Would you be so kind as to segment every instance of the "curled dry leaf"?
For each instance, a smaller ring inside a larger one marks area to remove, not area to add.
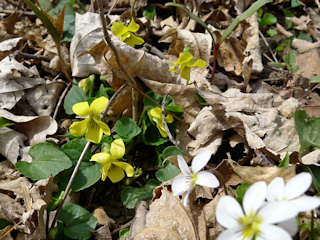
[[[132,223],[130,227],[130,239],[134,239],[137,234],[145,227],[146,221],[146,216],[149,210],[149,204],[145,201],[140,201],[136,204],[135,211],[135,215]]]
[[[287,119],[288,116],[293,116],[293,113],[299,105],[296,100],[291,100],[286,103],[287,109],[291,109],[291,112],[284,111],[273,107],[274,94],[268,93],[251,94],[241,93],[239,89],[228,89],[226,92],[222,93],[200,91],[201,94],[219,118],[218,120],[226,127],[228,126],[224,122],[228,123],[230,127],[234,129],[238,134],[246,140],[250,148],[255,149],[260,149],[267,148],[273,155],[284,155],[288,152],[292,152],[298,150],[300,147],[299,139],[294,127],[294,119],[292,118]],[[216,129],[211,129],[212,133],[215,134]],[[285,113],[286,117],[281,115],[282,112]],[[202,129],[199,125],[197,129]]]
[[[195,230],[192,221],[189,216],[182,204],[177,198],[172,195],[172,193],[165,189],[162,189],[160,198],[153,201],[150,206],[150,210],[147,215],[146,223],[146,227],[138,233],[135,239],[151,239],[149,238],[140,238],[140,234],[144,233],[143,237],[155,235],[154,229],[160,228],[164,232],[162,233],[171,234],[178,239],[192,240],[197,239]],[[154,238],[157,239],[163,239],[161,238]]]
[[[35,144],[40,142],[44,142],[46,140],[46,136],[54,134],[57,130],[58,126],[57,127],[57,122],[52,118],[49,116],[38,116],[40,117],[34,116],[18,116],[11,113],[3,109],[0,109],[0,117],[3,117],[9,120],[16,122],[15,129],[27,136],[31,146]]]
[[[320,149],[318,149],[316,150],[311,152],[302,157],[301,160],[304,165],[313,165],[320,166]]]
[[[13,180],[5,179],[0,186],[1,194],[0,192],[1,215],[5,216],[6,219],[14,223],[16,229],[30,239],[46,239],[46,234],[44,212],[50,201],[52,190],[53,177],[44,180],[40,180],[33,184],[29,182],[26,178],[22,177]],[[8,186],[12,186],[9,190]]]
[[[295,176],[295,165],[294,165],[287,167],[282,167],[280,168],[276,166],[270,167],[263,167],[257,166],[253,167],[245,166],[241,166],[234,161],[230,160],[228,160],[229,164],[231,165],[233,169],[245,182],[254,183],[258,181],[264,181],[268,183],[270,183],[274,178],[278,177],[282,177],[285,181],[286,182],[290,179]]]

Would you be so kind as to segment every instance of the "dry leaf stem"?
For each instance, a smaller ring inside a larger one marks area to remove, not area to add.
[[[60,66],[62,71],[66,77],[69,82],[70,83],[72,84],[73,82],[70,76],[66,70],[65,68],[65,64],[61,54],[61,47],[60,43],[56,43],[56,46],[59,59]]]
[[[187,156],[191,158],[193,158],[194,157],[187,152],[182,149],[173,137],[170,131],[166,121],[165,118],[165,102],[168,95],[169,94],[166,94],[163,99],[161,106],[162,114],[162,119],[165,129],[170,140],[174,145],[177,148],[181,151]]]
[[[82,152],[70,178],[61,201],[57,209],[55,216],[51,225],[51,229],[54,228],[56,222],[58,217],[59,217],[60,212],[65,201],[69,191],[70,191],[72,184],[80,166],[82,161],[83,160],[86,153],[90,146],[91,142],[89,141],[88,141],[85,146]]]
[[[108,45],[111,49],[112,50],[115,57],[115,59],[121,71],[126,75],[127,79],[128,79],[127,84],[135,90],[132,95],[133,97],[133,119],[137,124],[138,122],[138,107],[137,109],[138,103],[137,104],[136,94],[139,93],[143,95],[143,96],[147,98],[155,104],[160,107],[162,106],[159,104],[150,97],[147,95],[137,87],[136,82],[129,72],[127,70],[123,65],[120,60],[118,52],[112,42],[108,32],[107,33],[107,28],[103,12],[102,6],[102,0],[98,0],[98,4],[99,12],[102,24],[104,35]],[[174,114],[168,111],[167,112],[169,113],[175,118],[180,121],[186,122]]]

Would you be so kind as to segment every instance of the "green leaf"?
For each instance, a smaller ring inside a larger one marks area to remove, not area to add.
[[[309,83],[320,83],[320,76],[315,76],[309,79]]]
[[[294,66],[296,63],[296,57],[290,50],[287,55],[286,55],[284,60],[287,66]]]
[[[103,96],[107,98],[109,98],[109,97],[105,89],[103,84],[101,84],[99,88],[99,89],[95,95],[95,98],[99,98],[99,97]]]
[[[160,169],[156,172],[156,176],[159,181],[164,182],[169,180],[176,176],[180,173],[180,169],[176,167],[177,166],[170,164],[172,163],[168,161],[169,163],[164,168]]]
[[[69,42],[71,42],[75,32],[75,12],[72,6],[68,3],[66,4],[64,20],[63,31],[62,40]]]
[[[296,0],[291,0],[291,7],[293,8],[303,5],[300,3]]]
[[[220,40],[220,44],[226,39],[237,26],[240,22],[248,18],[252,15],[259,9],[264,5],[273,1],[274,0],[260,0],[256,1],[244,12],[236,17],[236,18],[229,26],[224,32]]]
[[[285,157],[280,163],[278,166],[279,167],[288,167],[289,165],[290,157],[288,153],[287,153]]]
[[[152,20],[154,19],[154,17],[156,9],[155,5],[149,5],[147,6],[142,8],[142,14],[143,16]]]
[[[67,114],[71,115],[74,114],[74,113],[72,109],[73,105],[80,102],[85,102],[88,98],[88,96],[84,93],[82,89],[77,86],[79,85],[74,84],[68,93],[65,98],[64,104],[64,108]]]
[[[60,43],[61,39],[61,38],[58,32],[51,21],[46,14],[37,7],[34,3],[29,0],[24,0],[35,13],[37,17],[41,20],[45,27],[49,32],[51,36],[55,43]]]
[[[267,64],[272,67],[274,67],[284,69],[285,68],[284,65],[278,62],[268,62]]]
[[[269,36],[272,37],[276,36],[278,33],[275,29],[269,29],[266,31]]]
[[[300,39],[306,40],[307,41],[311,43],[313,42],[312,36],[311,38],[309,35],[302,33],[300,33],[297,38]]]
[[[97,218],[93,216],[86,209],[76,204],[71,203],[63,205],[58,220],[63,222],[64,224],[64,234],[71,238],[78,239],[87,239],[91,237],[90,231],[94,230],[97,223]]]
[[[123,229],[119,231],[119,238],[129,238],[130,236],[130,230],[128,229]]]
[[[277,23],[277,19],[273,14],[269,13],[265,13],[263,16],[262,20],[265,25],[272,25],[276,23]]]
[[[142,131],[142,137],[145,144],[148,145],[158,146],[168,141],[170,139],[166,138],[163,138],[159,132],[159,131],[155,125],[151,124],[150,120],[148,121],[143,120]]]
[[[146,184],[145,186],[141,188],[137,188],[129,186],[123,189],[121,193],[121,199],[123,203],[126,207],[131,209],[135,207],[136,203],[140,200],[148,200],[152,199],[152,195],[154,188],[155,188],[161,184],[162,183],[153,179],[150,179]]]
[[[251,184],[247,182],[244,183],[237,187],[236,191],[237,195],[236,200],[241,204],[242,204],[243,198],[246,191],[250,186]]]
[[[85,155],[83,160],[76,175],[73,183],[71,187],[73,191],[79,191],[89,187],[96,183],[101,177],[100,164],[95,163],[90,161],[92,155],[89,149]],[[59,178],[60,187],[63,189],[65,188],[68,182],[73,171],[74,167],[77,163],[84,148],[87,142],[84,138],[79,139],[75,139],[65,144],[61,147],[61,151],[68,155],[71,160],[73,164],[73,167],[69,169],[63,176]]]
[[[32,163],[24,162],[25,161],[20,161],[16,164],[16,168],[24,175],[29,178],[33,180],[45,179],[49,177],[50,175],[55,176],[60,172],[71,167],[72,163],[67,155],[61,151],[57,147],[52,144],[44,142],[46,143],[40,143],[35,145],[30,149],[29,154],[33,159]]]
[[[134,121],[130,118],[122,118],[116,122],[115,126],[115,130],[118,135],[122,138],[126,140],[130,140],[134,138],[136,136],[141,133],[141,130]]]
[[[309,148],[311,148],[311,150],[320,148],[320,118],[310,117],[308,117],[305,111],[301,110],[296,110],[294,118],[295,122],[295,126],[297,133],[298,133],[301,146],[300,151],[301,152]]]
[[[47,12],[50,16],[54,17],[55,16],[55,12],[51,2],[50,0],[38,0],[40,7],[43,11]]]
[[[278,46],[277,46],[276,50],[279,51],[283,51],[284,50],[284,46],[290,47],[292,39],[293,38],[289,38],[287,39]]]
[[[177,148],[173,146],[168,146],[170,147],[166,147],[163,151],[162,153],[163,157],[164,160],[169,157],[172,156],[179,155],[183,156],[185,155],[182,151]]]
[[[2,230],[6,227],[10,225],[13,225],[13,223],[5,219],[1,218],[0,219],[0,230]]]
[[[308,170],[311,174],[313,178],[313,184],[317,190],[319,194],[320,192],[320,168],[319,166],[309,165],[307,168]]]
[[[208,104],[202,96],[197,92],[194,94],[194,96],[200,104],[204,106],[208,106]]]
[[[0,128],[13,125],[16,124],[10,120],[6,119],[7,118],[0,117]]]
[[[295,15],[290,11],[286,9],[282,9],[283,12],[285,17],[295,17]]]

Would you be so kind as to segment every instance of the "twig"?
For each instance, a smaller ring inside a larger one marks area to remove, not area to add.
[[[264,36],[260,30],[259,29],[259,34],[262,39],[267,47],[275,62],[279,62],[278,61],[271,48],[269,44]]]
[[[130,226],[131,226],[131,225],[133,221],[134,220],[131,220],[128,222],[116,229],[111,232],[111,235],[113,235],[120,231],[121,230]]]
[[[86,153],[90,146],[91,142],[89,141],[88,141],[85,146],[74,169],[72,174],[70,178],[61,201],[57,209],[55,216],[51,225],[51,229],[54,227],[56,222],[58,218],[63,205],[65,201],[69,191],[71,187],[75,177],[81,164],[82,160],[83,160]]]
[[[162,113],[162,119],[165,129],[170,140],[174,145],[177,148],[181,151],[187,156],[191,158],[193,158],[194,157],[187,152],[182,149],[173,137],[170,131],[166,121],[165,118],[165,111],[164,106],[165,108],[165,102],[168,95],[169,94],[166,94],[163,99],[161,107]]]
[[[52,61],[51,60],[51,58],[45,56],[39,55],[30,54],[18,51],[15,51],[13,54],[13,56],[18,58],[29,59],[40,60],[48,62]]]
[[[102,0],[98,0],[98,4],[99,12],[103,28],[104,35],[106,42],[107,40],[108,45],[111,49],[115,57],[115,59],[121,71],[124,73],[131,84],[132,85],[136,87],[133,89],[137,89],[135,80],[133,78],[127,70],[123,65],[120,60],[120,58],[117,50],[113,44],[107,30],[105,18],[102,10],[103,8]],[[136,94],[134,93],[132,94],[133,100],[132,98],[133,104],[133,120],[137,123],[138,120],[137,109],[134,109],[137,104]]]
[[[299,101],[306,97],[307,96],[314,90],[320,86],[320,83],[317,84],[310,90],[304,95],[300,98],[299,97]]]
[[[109,101],[106,107],[102,113],[101,114],[101,119],[104,118],[107,113],[108,110],[111,105],[111,104],[114,100],[121,92],[126,86],[128,86],[127,82],[125,82],[112,96]]]
[[[57,115],[61,104],[71,85],[69,82],[61,95],[57,104],[52,118],[55,119]]]
[[[109,16],[115,7],[119,0],[115,0],[109,10],[107,14]]]

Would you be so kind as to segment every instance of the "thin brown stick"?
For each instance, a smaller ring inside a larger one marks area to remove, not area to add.
[[[31,59],[44,61],[48,62],[52,61],[50,60],[52,59],[46,56],[30,54],[18,51],[15,51],[13,54],[15,58]]]
[[[61,104],[71,85],[69,82],[61,95],[57,104],[52,118],[55,119],[57,115]]]
[[[165,119],[165,102],[168,95],[169,94],[166,94],[163,99],[161,107],[162,113],[162,119],[165,129],[170,140],[174,145],[177,148],[181,151],[187,156],[191,158],[193,158],[193,156],[189,154],[189,153],[182,149],[173,137],[171,133],[169,128]]]
[[[220,185],[221,183],[223,187],[226,195],[229,195],[228,192],[227,188],[223,175],[218,171],[214,168],[208,165],[205,167],[207,167],[209,171],[213,173],[218,179],[220,183]]]
[[[55,216],[51,225],[51,229],[54,228],[56,222],[58,218],[63,205],[65,201],[69,191],[71,188],[73,182],[80,166],[82,161],[83,160],[86,153],[90,146],[91,142],[89,141],[88,141],[85,146],[74,169],[64,193],[64,194],[60,203],[55,214]]]
[[[301,100],[307,96],[313,91],[320,86],[320,83],[317,84],[310,90],[304,95],[300,98],[299,97],[299,102]]]

